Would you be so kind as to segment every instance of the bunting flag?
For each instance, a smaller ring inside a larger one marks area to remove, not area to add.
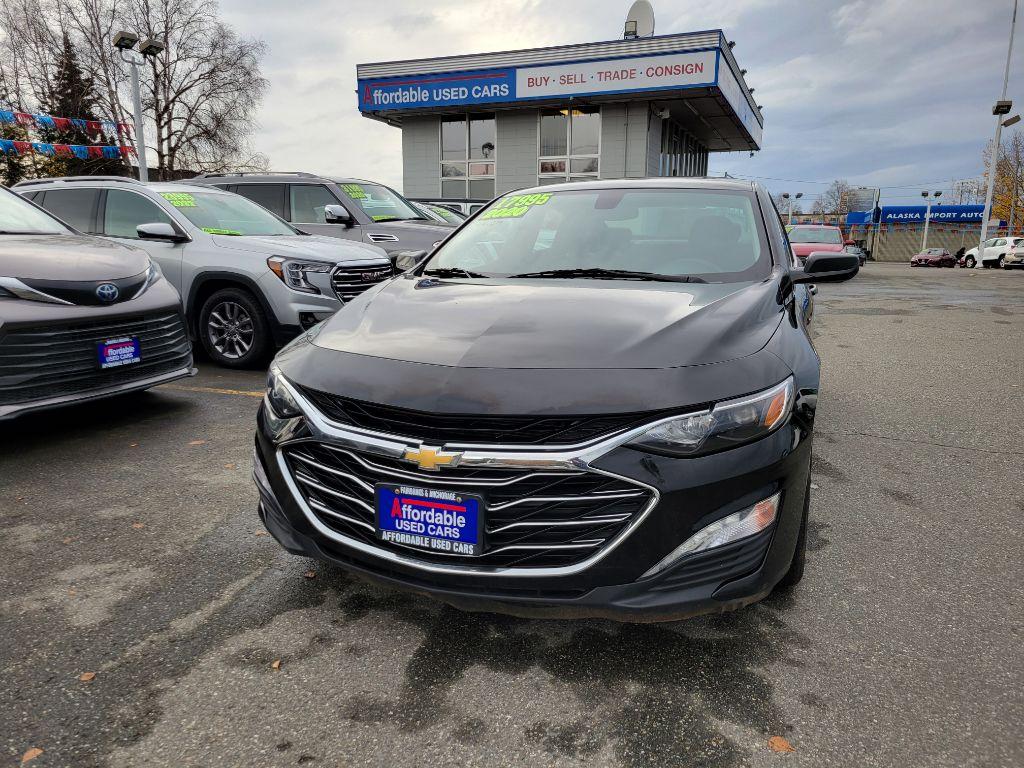
[[[121,138],[130,135],[131,124],[124,122],[117,122],[109,120],[87,120],[79,118],[56,117],[44,114],[33,114],[8,110],[0,110],[0,124],[15,124],[27,128],[68,130],[72,127],[90,135],[102,134],[111,137]]]
[[[125,145],[73,145],[0,139],[0,154],[21,155],[36,154],[44,156],[73,156],[83,159],[98,158],[117,159],[136,155],[135,148]]]

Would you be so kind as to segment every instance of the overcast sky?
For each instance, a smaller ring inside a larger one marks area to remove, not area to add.
[[[765,112],[764,148],[751,159],[747,153],[712,154],[710,172],[759,177],[774,191],[802,191],[810,198],[834,177],[855,183],[883,187],[883,199],[892,204],[914,204],[921,188],[948,189],[951,180],[979,174],[981,150],[995,128],[991,108],[1000,91],[1013,0],[717,0],[713,3],[654,0],[657,34],[720,28],[736,43],[735,55]],[[273,169],[368,177],[401,188],[401,130],[361,117],[356,109],[355,64],[618,39],[630,0],[382,0],[375,2],[344,0],[221,0],[223,15],[241,34],[259,37],[270,45],[263,69],[270,82],[254,138],[255,148],[268,156]],[[1024,109],[1024,31],[1019,28],[1008,96]]]

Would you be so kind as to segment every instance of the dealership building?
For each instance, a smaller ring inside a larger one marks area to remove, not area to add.
[[[656,176],[705,176],[710,152],[753,151],[761,148],[763,119],[733,54],[732,45],[720,30],[544,48],[357,65],[358,109],[365,116],[401,129],[404,193],[413,198],[486,200],[513,189],[577,180]]]

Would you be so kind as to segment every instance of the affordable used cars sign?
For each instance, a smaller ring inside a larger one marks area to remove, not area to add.
[[[364,112],[384,111],[515,101],[566,95],[580,95],[683,88],[713,85],[717,82],[717,50],[565,63],[538,66],[403,76],[378,79],[362,79],[358,81],[359,109]]]

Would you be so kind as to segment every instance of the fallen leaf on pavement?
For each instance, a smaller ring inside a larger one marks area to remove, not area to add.
[[[91,682],[96,676],[96,672],[85,672],[80,675],[78,679],[83,682]]]
[[[259,537],[268,536],[269,534],[265,531],[257,531],[256,533],[255,531],[255,536]]]
[[[277,670],[281,669],[281,661],[282,660],[278,659],[273,661],[271,665],[272,669]]]
[[[22,764],[26,763],[34,759],[43,754],[44,750],[38,747],[34,747],[27,750],[24,754],[21,759]]]
[[[190,447],[191,446],[195,446],[202,445],[206,443],[206,440],[201,439],[197,439],[189,442]]]
[[[136,522],[132,524],[132,528],[135,529],[140,529],[144,528],[144,523],[138,522]]]
[[[70,544],[74,541],[72,537],[66,537],[62,540],[64,544]]]
[[[308,571],[303,574],[304,578],[309,579],[315,579],[317,575],[315,571],[309,570],[311,571]]]
[[[768,741],[768,746],[772,751],[780,753],[792,753],[796,751],[790,742],[786,739],[780,736],[772,736]]]
[[[128,446],[131,448],[137,447],[138,445],[138,443],[132,443]]]
[[[229,463],[224,465],[225,470],[226,469],[235,469],[236,465],[233,463]]]

